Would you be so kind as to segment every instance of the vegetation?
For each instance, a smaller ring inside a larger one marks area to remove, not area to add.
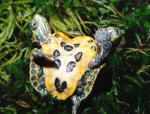
[[[29,59],[33,48],[31,38],[31,32],[29,29],[29,23],[32,19],[35,13],[40,13],[48,19],[53,32],[57,31],[61,31],[71,36],[73,35],[68,32],[68,30],[74,31],[77,30],[83,35],[88,35],[92,36],[99,27],[116,26],[123,30],[122,41],[120,46],[110,54],[107,60],[107,66],[102,71],[95,84],[94,89],[91,94],[81,105],[79,112],[86,114],[96,113],[97,114],[106,114],[129,113],[146,114],[150,113],[149,109],[150,105],[150,33],[150,4],[145,0],[104,0],[1,0],[0,3],[0,113],[48,113],[52,112],[56,114],[70,114],[71,110],[70,103],[69,101],[63,102],[58,101],[48,96],[40,96],[31,86],[29,80]]]

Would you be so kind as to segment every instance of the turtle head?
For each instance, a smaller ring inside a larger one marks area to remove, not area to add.
[[[38,14],[35,14],[31,22],[30,23],[30,30],[32,31],[33,37],[33,41],[40,44],[41,46],[43,43],[47,43],[45,42],[50,41],[51,37],[51,33],[50,28],[48,24],[48,23],[44,17]]]
[[[116,27],[110,27],[106,28],[108,29],[108,34],[109,34],[108,38],[110,39],[111,43],[113,43],[120,39],[123,32],[122,30]]]

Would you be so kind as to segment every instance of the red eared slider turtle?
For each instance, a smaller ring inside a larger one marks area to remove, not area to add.
[[[107,56],[111,48],[114,41],[120,37],[121,33],[119,29],[114,27],[102,28],[98,29],[95,34],[94,38],[87,36],[77,36],[73,38],[70,38],[63,33],[59,32],[51,34],[50,28],[45,18],[38,14],[36,14],[30,24],[30,28],[33,34],[33,41],[39,44],[41,47],[33,49],[32,56],[30,62],[30,81],[35,90],[39,92],[43,95],[49,94],[53,97],[55,97],[59,100],[65,100],[71,98],[73,102],[72,113],[74,114],[76,113],[81,101],[87,97],[90,93],[92,89],[94,83],[100,70],[105,65],[101,63]]]

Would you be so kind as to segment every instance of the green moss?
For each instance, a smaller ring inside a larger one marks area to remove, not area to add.
[[[35,13],[39,13],[47,18],[53,31],[61,31],[71,36],[73,35],[68,32],[68,30],[74,31],[75,30],[82,32],[80,34],[93,36],[95,30],[99,27],[113,26],[120,27],[125,32],[122,36],[123,40],[121,46],[115,50],[112,50],[107,60],[107,65],[102,72],[94,87],[97,91],[92,90],[92,95],[88,97],[86,101],[81,104],[80,111],[85,114],[89,114],[94,113],[98,114],[100,113],[104,114],[129,113],[149,113],[150,101],[150,83],[150,32],[149,30],[150,26],[150,6],[147,2],[126,0],[126,2],[119,0],[114,0],[110,1],[104,0],[36,0],[1,0],[0,3],[0,71],[0,113],[42,113],[69,114],[71,111],[71,106],[67,101],[64,103],[60,102],[49,96],[42,97],[34,90],[30,84],[28,75],[29,69],[29,58],[31,55],[32,46],[31,37],[31,31],[29,31],[29,23],[32,19]]]

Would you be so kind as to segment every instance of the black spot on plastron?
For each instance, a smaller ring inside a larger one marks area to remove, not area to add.
[[[74,45],[75,49],[76,48],[80,46],[80,45],[81,44],[77,43],[75,44]]]
[[[60,36],[57,34],[55,34],[54,37],[57,38]]]
[[[65,45],[64,48],[66,51],[70,51],[74,48],[70,45]]]
[[[35,87],[39,84],[37,82],[33,82],[33,86],[35,86]]]
[[[72,61],[68,63],[66,68],[66,72],[72,72],[75,67],[76,67],[76,63],[73,61]]]
[[[53,56],[56,57],[60,56],[60,52],[57,50],[56,50],[53,52]]]
[[[32,75],[31,80],[35,80],[36,78],[36,76],[33,76]]]
[[[59,69],[61,65],[61,61],[59,59],[55,59],[57,60],[54,60],[54,62],[56,66],[57,69]]]
[[[56,88],[58,88],[60,84],[60,80],[57,78],[56,77],[55,82],[54,84]]]
[[[75,55],[76,62],[79,62],[82,56],[82,52],[79,52],[76,54]]]
[[[96,51],[96,47],[95,46],[91,46],[91,49],[94,51]]]
[[[88,40],[88,43],[92,43],[94,41],[92,40]]]
[[[62,88],[63,90],[67,88],[67,84],[65,80],[62,84]]]
[[[63,47],[65,44],[66,43],[62,42],[59,44]]]
[[[64,91],[64,89],[60,88],[55,89],[60,93]]]

